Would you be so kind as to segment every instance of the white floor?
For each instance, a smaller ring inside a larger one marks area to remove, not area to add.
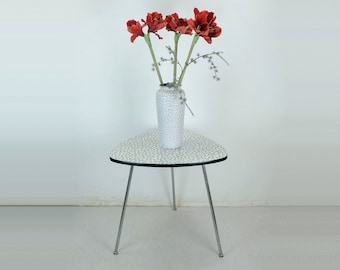
[[[0,269],[6,270],[17,269],[92,269],[136,269],[140,270],[167,269],[230,269],[234,270],[283,269],[323,269],[340,269],[340,208],[332,207],[237,207],[215,208],[225,258],[219,258],[209,207],[180,208],[176,211],[165,207],[128,207],[122,234],[119,255],[112,255],[121,211],[121,207],[0,207]]]

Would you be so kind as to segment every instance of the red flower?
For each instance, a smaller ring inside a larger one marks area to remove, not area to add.
[[[165,20],[166,22],[166,29],[169,31],[178,32],[182,34],[187,34],[191,35],[192,34],[192,30],[188,24],[187,19],[181,18],[179,18],[177,13],[174,13],[171,15],[166,16]]]
[[[148,27],[148,33],[153,33],[160,39],[162,39],[163,38],[156,33],[167,25],[166,24],[165,20],[163,20],[163,18],[162,14],[155,12],[151,13],[148,13],[146,19],[146,21],[142,20]]]
[[[144,37],[144,34],[142,30],[142,26],[141,26],[140,22],[139,22],[135,20],[129,20],[127,23],[127,29],[132,35],[130,39],[132,43],[138,36],[140,36]]]
[[[215,22],[216,17],[213,12],[210,12],[206,10],[200,11],[196,8],[194,9],[195,19],[195,20],[192,19],[188,20],[188,23],[193,30],[199,35],[203,37],[210,45],[212,41],[211,38],[213,38],[218,37],[221,33],[222,30]]]
[[[215,22],[213,25],[209,26],[209,28],[208,37],[204,37],[206,41],[207,41],[210,45],[212,41],[211,38],[215,38],[220,36],[222,32],[222,29],[218,26],[217,25]]]

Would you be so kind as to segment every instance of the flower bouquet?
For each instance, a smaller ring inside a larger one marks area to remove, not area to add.
[[[196,8],[194,10],[194,19],[179,18],[178,14],[175,13],[168,15],[163,20],[163,15],[157,12],[147,13],[146,20],[142,19],[142,25],[139,21],[133,20],[127,21],[127,29],[132,35],[130,39],[133,43],[138,36],[143,37],[150,51],[153,62],[153,68],[157,73],[160,85],[164,85],[159,66],[160,62],[169,61],[173,64],[173,80],[170,84],[176,88],[181,87],[184,76],[189,65],[197,62],[198,58],[204,58],[208,60],[214,73],[213,78],[217,80],[221,79],[217,75],[217,68],[212,60],[213,55],[217,56],[227,63],[225,59],[221,56],[222,52],[214,52],[202,55],[198,54],[195,58],[191,58],[195,46],[199,38],[202,37],[207,43],[212,44],[212,38],[218,38],[221,34],[222,30],[215,21],[216,17],[213,12],[210,12],[206,10],[200,11]],[[159,63],[157,60],[152,45],[150,34],[151,33],[155,34],[159,39],[163,39],[158,32],[164,28],[169,31],[174,33],[174,50],[169,45],[167,48],[172,57],[169,59],[161,58]],[[194,31],[193,39],[183,67],[178,60],[178,46],[181,35],[192,35]],[[181,71],[178,77],[177,76],[178,65],[181,67]],[[146,27],[148,28],[146,34],[142,29]]]

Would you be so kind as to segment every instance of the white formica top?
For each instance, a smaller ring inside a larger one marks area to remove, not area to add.
[[[227,153],[224,148],[210,139],[185,129],[183,136],[183,142],[181,147],[176,149],[165,149],[161,147],[158,130],[156,129],[130,139],[120,144],[112,150],[110,157],[111,161],[124,164],[140,166],[163,167],[171,167],[188,166],[201,165],[223,161],[227,159]]]

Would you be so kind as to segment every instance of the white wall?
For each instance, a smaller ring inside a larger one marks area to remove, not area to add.
[[[193,8],[213,10],[224,33],[210,45],[200,40],[195,52],[223,51],[230,67],[217,61],[222,79],[219,83],[212,80],[207,65],[202,62],[188,70],[183,86],[196,117],[186,116],[186,127],[209,137],[223,145],[230,152],[227,162],[207,166],[215,205],[340,205],[339,163],[340,159],[340,78],[339,74],[340,54],[340,5],[338,1],[277,1],[273,0],[215,1],[182,0],[160,1],[149,0],[121,1],[111,0],[33,1],[15,0],[0,2],[0,204],[122,204],[129,167],[111,163],[108,158],[111,148],[123,140],[156,127],[155,94],[158,84],[156,74],[150,71],[151,59],[143,40],[138,38],[132,45],[125,24],[127,20],[143,18],[147,12],[156,11],[168,14],[176,11],[184,17],[191,17]],[[133,179],[130,200],[131,204],[166,205],[170,203],[170,170],[137,167]],[[176,169],[178,200],[180,205],[206,205],[207,201],[200,167]],[[164,32],[165,42],[153,41],[158,56],[166,56],[165,45],[172,42],[172,36]],[[181,50],[189,42],[183,37]]]

